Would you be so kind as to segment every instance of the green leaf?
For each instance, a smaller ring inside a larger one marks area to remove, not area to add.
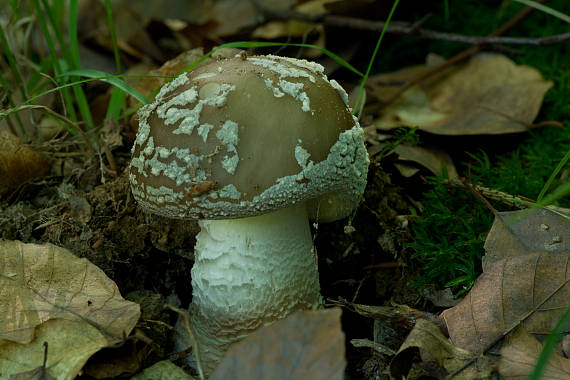
[[[91,78],[95,80],[100,80],[104,82],[108,83],[118,88],[132,96],[144,104],[148,104],[149,102],[147,98],[124,81],[119,78],[119,76],[114,75],[110,75],[102,71],[93,69],[82,69],[78,70],[74,70],[63,73],[61,76],[75,76],[86,77]]]

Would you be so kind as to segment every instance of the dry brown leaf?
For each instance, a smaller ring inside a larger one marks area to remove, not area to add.
[[[528,217],[501,227],[505,214],[499,215],[489,236],[489,244],[486,245],[488,258],[485,262],[484,271],[466,297],[456,306],[443,312],[441,316],[447,325],[451,341],[458,346],[473,352],[480,353],[485,351],[520,324],[529,332],[536,335],[548,334],[568,304],[570,297],[570,252],[567,248],[553,250],[545,244],[544,235],[550,229],[556,233],[560,233],[559,239],[564,242],[570,239],[570,222],[563,218],[558,219],[549,217],[544,210]],[[522,212],[516,212],[507,214],[512,217]],[[550,226],[545,233],[544,226]]]
[[[311,41],[312,44],[322,47],[326,45],[326,38],[323,25],[295,20],[289,20],[285,21],[271,21],[256,28],[252,33],[252,38],[272,39],[281,38],[301,37],[306,38],[310,32],[318,32],[318,37],[316,41]],[[317,15],[327,13],[326,4],[336,2],[339,0],[312,0],[301,3],[293,9],[300,14],[313,15]],[[303,49],[303,56],[314,59],[322,55],[322,51],[318,49]]]
[[[45,159],[42,155],[25,144],[16,136],[6,131],[0,131],[0,196],[7,192],[32,179],[44,176],[49,173],[50,168]]]
[[[438,175],[442,174],[442,169],[445,168],[449,179],[458,178],[458,174],[451,158],[447,153],[438,149],[400,144],[393,149],[392,152],[398,155],[399,159],[403,161],[412,161],[424,167],[434,174]],[[369,155],[373,156],[382,150],[387,144],[383,143],[379,143],[371,146],[368,150]]]
[[[341,309],[336,308],[327,310],[309,311],[299,311],[284,319],[257,331],[242,341],[232,346],[211,377],[210,380],[243,379],[256,379],[271,380],[276,379],[319,380],[328,380],[343,379],[346,362],[344,355],[344,335],[341,330],[340,321]]]
[[[570,254],[570,222],[560,215],[545,209],[541,209],[524,215],[524,211],[500,212],[495,220],[487,237],[485,244],[486,255],[483,259],[484,268],[495,261],[508,257],[512,257],[530,252],[541,252],[557,254]]]
[[[7,376],[31,371],[43,364],[43,342],[49,342],[49,348],[46,366],[48,374],[60,380],[74,379],[88,359],[97,351],[108,344],[107,340],[98,329],[82,321],[73,321],[61,319],[52,319],[41,324],[36,328],[34,340],[27,344],[21,344],[5,340],[0,341],[0,373]]]
[[[27,244],[17,241],[0,242],[0,374],[15,374],[32,370],[43,363],[43,342],[49,342],[47,367],[49,374],[57,378],[71,379],[75,377],[89,357],[103,347],[119,342],[130,333],[140,316],[139,306],[122,298],[116,285],[98,268],[85,259],[78,258],[68,251],[50,244],[41,245]]]
[[[501,358],[499,364],[499,372],[505,380],[526,380],[533,371],[543,347],[538,341],[523,329],[518,328],[511,334],[510,334],[501,350]],[[549,380],[570,379],[570,359],[564,357],[558,354],[554,353],[550,358],[548,363],[541,377],[544,380]]]
[[[447,70],[405,91],[397,101],[381,110],[381,116],[373,122],[377,128],[387,130],[402,126],[416,127],[432,133],[446,135],[501,134],[527,131],[539,111],[544,95],[554,84],[550,81],[545,81],[537,70],[528,66],[518,65],[503,55],[486,53],[475,56],[465,64]],[[414,79],[434,65],[429,63],[424,66],[417,66],[374,77],[369,83],[371,94],[381,101],[386,101],[397,91],[401,84]]]
[[[35,327],[51,319],[64,319],[70,321],[82,321],[100,330],[110,342],[119,341],[133,329],[140,314],[139,306],[122,298],[115,283],[105,275],[103,271],[85,259],[78,258],[65,249],[49,244],[41,245],[24,243],[17,241],[0,242],[0,340],[8,340],[24,344],[33,341]]]
[[[419,350],[423,361],[430,370],[437,378],[442,378],[448,374],[460,374],[458,378],[469,380],[470,379],[481,379],[490,378],[492,369],[490,362],[485,358],[454,346],[446,339],[439,328],[435,325],[425,320],[419,319],[410,333],[400,348],[390,364],[390,371],[392,376],[397,379],[404,378],[408,375],[416,351]],[[440,369],[433,368],[435,363]]]

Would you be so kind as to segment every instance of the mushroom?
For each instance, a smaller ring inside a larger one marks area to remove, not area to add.
[[[211,373],[229,346],[259,328],[282,318],[299,309],[315,309],[321,305],[319,281],[308,217],[321,221],[332,221],[349,215],[359,202],[365,187],[369,161],[363,141],[362,130],[347,105],[347,94],[336,81],[327,78],[321,65],[303,60],[273,56],[237,56],[216,61],[181,75],[161,88],[153,103],[142,107],[138,113],[139,127],[132,153],[129,175],[133,196],[145,210],[171,218],[197,219],[201,230],[196,237],[195,262],[191,272],[193,297],[190,309],[190,320],[197,342],[202,365],[206,373]]]

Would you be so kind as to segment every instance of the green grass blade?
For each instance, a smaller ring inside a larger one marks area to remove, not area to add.
[[[223,44],[211,50],[199,59],[183,69],[180,73],[192,70],[195,67],[206,59],[217,50],[225,48],[254,48],[263,47],[288,46],[310,48],[318,49],[326,55],[333,59],[342,66],[346,68],[361,77],[365,74],[362,73],[341,57],[325,48],[316,45],[301,43],[282,43],[272,42],[250,41],[238,41]]]
[[[81,68],[80,63],[79,46],[78,42],[77,29],[78,2],[77,0],[71,0],[69,4],[69,32],[68,30],[69,38],[69,42],[71,61],[73,63],[72,67],[75,69]]]
[[[61,67],[60,62],[57,58],[57,51],[54,44],[53,38],[48,28],[47,23],[45,19],[43,10],[40,5],[39,0],[32,0],[36,11],[37,17],[39,23],[50,52],[50,54],[53,60],[53,68],[56,75],[60,74],[62,71]],[[62,88],[62,92],[64,100],[64,105],[72,121],[77,121],[77,115],[73,106],[73,102],[69,90],[70,89]],[[37,99],[37,96],[32,98]],[[27,102],[28,100],[31,98],[27,98]]]
[[[107,20],[113,46],[113,50],[116,68],[118,75],[122,72],[119,52],[118,47],[115,27],[110,0],[105,0],[105,5],[107,16]]]
[[[367,69],[362,79],[359,87],[358,94],[353,111],[356,112],[359,108],[360,101],[364,90],[364,86],[369,76],[371,69],[380,46],[382,40],[386,30],[397,7],[399,0],[395,0],[381,32],[371,58],[368,65]]]
[[[537,202],[540,202],[550,187],[552,183],[556,177],[568,162],[570,159],[570,149],[558,164],[557,166],[550,176],[541,190],[537,198]]]
[[[0,25],[0,43],[4,52],[4,54],[13,73],[22,93],[22,97],[26,98],[27,96],[25,89],[21,86],[24,86],[24,82],[20,72],[19,67],[17,63],[7,38],[2,25]]]
[[[10,94],[8,85],[3,76],[0,70],[0,87],[3,91],[7,101],[10,106],[14,107],[16,105],[12,99]],[[15,114],[16,123],[18,124],[18,128],[22,136],[27,140],[29,139],[27,133],[21,120],[18,114]],[[6,120],[11,129],[15,133],[11,119],[7,117]]]
[[[518,2],[534,8],[552,16],[560,19],[568,23],[570,23],[570,16],[544,5],[535,1],[529,0],[514,0]]]
[[[108,83],[118,88],[132,96],[144,104],[148,104],[149,102],[147,98],[141,94],[127,83],[119,78],[122,75],[109,75],[106,73],[98,70],[92,69],[81,69],[79,70],[75,70],[64,73],[62,76],[76,76],[83,77],[92,78],[92,80],[100,80],[104,82]],[[84,81],[74,82],[77,83],[82,83],[86,81]]]
[[[125,103],[127,93],[118,87],[114,87],[111,93],[111,95],[107,109],[107,114],[106,112],[105,120],[112,120],[116,123],[119,119],[121,110]]]
[[[62,46],[62,49],[69,65],[74,69],[80,69],[80,62],[79,47],[77,35],[77,24],[78,4],[78,0],[70,0],[68,14],[69,12],[69,53],[66,53],[66,49]],[[89,129],[94,127],[94,124],[90,108],[84,92],[82,88],[75,85],[72,89],[76,98],[77,105],[82,116],[86,124]],[[52,27],[56,28],[55,23]],[[62,36],[59,40],[63,40]],[[73,76],[70,80],[74,80]]]

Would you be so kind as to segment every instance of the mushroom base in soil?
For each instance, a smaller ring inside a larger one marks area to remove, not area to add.
[[[200,220],[201,231],[197,236],[195,251],[195,261],[192,271],[193,298],[190,313],[192,328],[199,344],[204,367],[209,368],[223,357],[230,344],[241,339],[262,326],[284,317],[299,309],[315,309],[321,304],[319,281],[306,209],[304,204],[255,217],[227,220]],[[181,348],[189,343],[179,342]]]
[[[196,262],[192,270],[193,301],[190,307],[192,328],[196,336],[204,372],[209,375],[230,344],[262,326],[285,317],[297,309],[314,309],[320,305],[319,283],[308,219],[326,222],[345,217],[358,205],[365,187],[369,161],[363,140],[363,132],[347,104],[348,94],[333,80],[329,81],[320,65],[302,60],[272,56],[238,56],[204,64],[163,86],[152,103],[141,108],[138,113],[139,127],[132,152],[129,175],[133,196],[143,209],[166,217],[198,220],[201,227],[195,249]],[[190,344],[181,342],[180,347],[185,349]]]

